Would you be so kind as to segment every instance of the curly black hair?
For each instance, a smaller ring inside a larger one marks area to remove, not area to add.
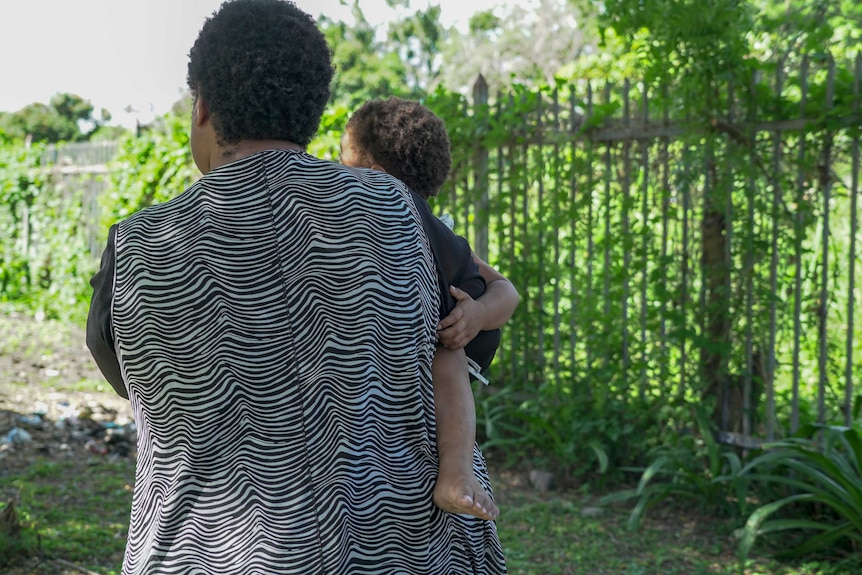
[[[287,140],[306,146],[316,134],[322,114],[330,96],[330,85],[334,71],[331,61],[331,51],[324,37],[312,18],[290,2],[281,0],[227,0],[204,24],[189,54],[187,82],[193,97],[204,96],[213,114],[213,124],[221,145],[238,143],[242,139],[255,140],[270,139]]]
[[[437,194],[448,176],[452,162],[450,150],[450,141],[444,122],[430,110],[418,102],[390,96],[387,100],[370,100],[358,108],[350,118],[345,129],[349,132],[350,143],[354,151],[371,165],[376,163],[390,174],[403,181],[409,188],[426,199]]]

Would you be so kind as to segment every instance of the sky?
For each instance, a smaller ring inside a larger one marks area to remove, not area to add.
[[[112,114],[114,124],[133,126],[136,119],[144,123],[167,111],[184,94],[187,55],[205,19],[217,9],[223,0],[30,0],[20,1],[0,0],[0,111],[16,111],[33,102],[47,103],[56,92],[75,93],[95,105],[96,116],[103,107]],[[471,14],[500,4],[502,0],[437,0],[432,3],[441,5],[441,19],[446,26],[455,25],[463,30]],[[294,0],[297,6],[316,17],[321,14],[336,20],[353,21],[349,7],[336,0]],[[362,0],[360,5],[370,23],[383,26],[397,14],[382,0]],[[410,4],[413,10],[427,7],[429,0],[413,0]]]

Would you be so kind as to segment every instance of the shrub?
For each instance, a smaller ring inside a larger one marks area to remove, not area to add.
[[[750,515],[743,531],[739,550],[741,557],[746,557],[759,535],[784,531],[800,531],[817,533],[781,554],[798,556],[832,547],[842,541],[848,542],[855,551],[862,549],[862,439],[856,429],[819,426],[808,426],[797,436],[767,445],[768,451],[752,460],[740,471],[762,484],[785,487],[785,497],[762,505]],[[783,512],[780,519],[768,519],[779,511]],[[816,514],[812,512],[818,507],[826,511]]]

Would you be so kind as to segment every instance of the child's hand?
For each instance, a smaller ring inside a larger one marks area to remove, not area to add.
[[[479,302],[471,298],[469,294],[451,285],[450,292],[456,301],[456,305],[452,312],[443,319],[438,325],[438,336],[441,344],[448,349],[460,349],[467,345],[480,331],[484,322],[484,306]]]

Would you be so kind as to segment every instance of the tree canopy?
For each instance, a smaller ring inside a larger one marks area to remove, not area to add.
[[[106,123],[112,118],[104,108],[97,117],[93,105],[79,95],[67,93],[58,93],[53,96],[48,104],[34,103],[28,105],[16,112],[0,114],[0,132],[5,133],[5,139],[15,141],[29,139],[34,142],[82,141],[90,138]]]

